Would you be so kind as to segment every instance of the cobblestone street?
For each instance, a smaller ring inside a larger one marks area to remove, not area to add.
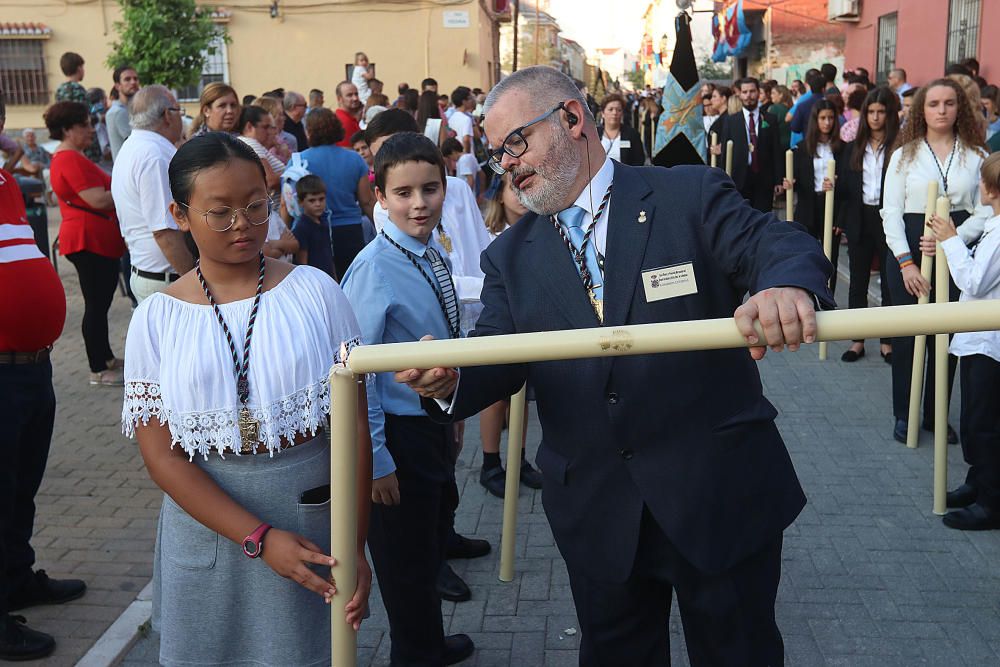
[[[767,395],[780,411],[778,421],[810,502],[786,534],[777,611],[789,665],[940,665],[945,666],[998,664],[1000,653],[1000,532],[966,533],[949,530],[931,512],[932,450],[930,433],[922,433],[920,449],[910,451],[891,439],[889,367],[877,356],[877,345],[869,341],[869,356],[852,365],[838,361],[846,344],[830,344],[829,361],[819,362],[813,345],[796,354],[769,354],[761,366]],[[68,325],[53,355],[59,407],[48,469],[39,495],[35,539],[39,565],[54,577],[79,576],[90,588],[84,599],[62,606],[30,609],[24,612],[32,626],[55,635],[60,646],[45,665],[74,665],[149,581],[159,493],[148,479],[134,444],[119,434],[120,390],[90,387],[79,327],[82,305],[74,268],[63,259],[58,263],[69,301]],[[497,580],[502,504],[478,486],[479,447],[477,423],[470,421],[458,473],[463,494],[458,517],[459,532],[489,539],[495,548],[489,558],[452,563],[473,589],[473,600],[459,604],[445,603],[446,631],[470,633],[478,647],[468,665],[576,665],[579,636],[565,571],[542,512],[540,492],[521,491],[517,578],[508,585]],[[373,615],[361,631],[362,665],[388,665],[386,620],[377,591],[372,592]],[[111,313],[112,347],[120,355],[130,309],[126,298],[116,298]],[[155,634],[140,639],[124,659],[127,665],[155,665],[158,646]],[[679,617],[675,609],[670,628],[674,665],[686,665]],[[953,486],[965,477],[960,448],[949,447],[950,481]],[[541,434],[533,418],[527,439],[532,459]],[[957,427],[959,396],[954,397],[951,422]]]

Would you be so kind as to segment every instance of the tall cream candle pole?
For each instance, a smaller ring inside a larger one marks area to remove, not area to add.
[[[514,577],[514,567],[516,543],[516,530],[521,461],[521,451],[524,445],[523,438],[526,413],[526,385],[511,397],[508,436],[507,464],[503,516],[503,525],[501,543],[500,572],[499,580],[510,583]]]
[[[711,132],[711,134],[710,167],[717,167],[717,156],[714,152],[714,150],[718,145],[718,134],[715,132]]]
[[[733,140],[727,140],[726,147],[725,168],[727,175],[732,176],[733,166]]]
[[[789,187],[786,191],[785,195],[786,199],[786,218],[789,222],[794,220],[794,187]],[[789,182],[790,186],[794,184],[793,177],[793,151],[789,149],[785,154],[785,179]]]
[[[347,368],[335,365],[330,374],[331,396],[331,442],[330,465],[331,553],[338,563],[330,570],[335,579],[337,592],[331,603],[331,663],[333,667],[355,667],[357,655],[357,639],[355,631],[345,620],[345,606],[353,596],[357,585],[357,471],[358,463],[357,448],[358,386],[356,376]]]
[[[909,397],[906,446],[910,448],[918,447],[920,409],[923,387],[926,345],[926,335],[917,335],[914,340],[911,379]],[[936,210],[939,186],[938,181],[928,181],[925,214],[924,234],[930,233],[928,223]],[[920,258],[920,264],[921,276],[930,283],[934,258],[923,254]],[[929,294],[918,298],[918,304],[926,304],[929,300]]]
[[[411,368],[459,367],[703,350],[739,348],[748,345],[731,318],[713,319],[501,335],[484,337],[359,346],[351,351],[348,367],[355,373],[385,372]],[[898,337],[947,332],[1000,330],[1000,300],[977,301],[826,311],[816,312],[817,340],[826,341],[860,338]],[[757,335],[763,340],[763,334],[758,325]]]
[[[828,260],[832,259],[833,235],[834,199],[834,190],[832,189],[825,193],[823,232],[823,250]],[[836,165],[835,161],[831,159],[826,166],[826,177],[835,186],[835,173]],[[819,360],[827,360],[827,342],[820,342],[819,347]],[[834,267],[835,272],[838,267]]]
[[[935,349],[934,362],[935,366],[934,411],[934,513],[940,515],[946,513],[947,471],[948,382],[949,337],[948,333],[940,333],[935,336]],[[936,273],[935,300],[936,304],[948,304],[950,280],[947,260],[939,241],[936,245]],[[946,220],[950,218],[950,201],[947,196],[937,198],[937,217]]]

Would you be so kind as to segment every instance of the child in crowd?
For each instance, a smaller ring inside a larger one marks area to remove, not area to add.
[[[363,158],[369,170],[369,181],[374,189],[374,175],[373,166],[374,158],[366,140],[364,131],[359,131],[350,137],[350,142],[353,150]]]
[[[960,433],[964,459],[970,465],[964,484],[947,494],[947,507],[956,509],[943,516],[945,526],[961,530],[1000,529],[1000,411],[996,408],[1000,395],[1000,331],[956,333],[948,350],[960,359],[961,404]],[[1000,224],[1000,154],[993,154],[982,163],[979,195],[981,204],[992,208],[993,217],[986,222],[982,237],[969,249],[958,235],[954,223],[936,216],[929,221],[934,235],[921,238],[921,250],[926,254],[934,254],[935,239],[941,243],[952,279],[961,291],[961,302],[1000,298],[1000,234],[995,233]]]
[[[355,62],[351,77],[351,82],[357,87],[360,103],[365,104],[372,92],[369,83],[374,77],[374,73],[369,66],[368,56],[362,52],[355,53]]]
[[[292,224],[292,232],[300,245],[295,257],[296,264],[307,265],[320,269],[336,280],[331,239],[331,230],[326,203],[326,189],[321,177],[312,174],[301,177],[296,183],[296,193],[301,212]]]
[[[125,395],[122,418],[125,434],[134,434],[149,475],[165,494],[159,519],[153,571],[153,625],[161,632],[159,662],[166,665],[251,664],[314,665],[330,662],[330,601],[334,595],[351,595],[344,621],[360,627],[372,578],[364,553],[368,516],[372,446],[364,407],[358,410],[358,581],[356,591],[337,591],[328,569],[336,563],[321,545],[329,545],[329,441],[323,431],[330,414],[328,372],[342,347],[357,345],[361,333],[349,303],[335,282],[320,271],[263,257],[270,208],[263,165],[251,147],[224,133],[212,132],[189,140],[178,150],[169,165],[170,211],[180,230],[191,234],[199,250],[199,264],[163,291],[143,301],[132,315],[126,344]],[[359,385],[359,406],[367,405],[366,387]],[[287,345],[291,329],[296,332],[296,345]]]
[[[480,473],[480,484],[491,494],[500,498],[504,497],[506,476],[500,460],[500,439],[507,417],[509,406],[509,400],[497,402],[480,413],[480,431],[483,453],[483,461]],[[486,195],[487,203],[484,218],[485,226],[492,240],[528,213],[528,209],[520,201],[510,184],[510,174],[494,179],[493,184]],[[543,482],[542,475],[526,460],[526,450],[522,446],[520,482],[529,488],[538,489],[542,488]]]
[[[441,149],[445,160],[449,175],[455,177],[463,179],[474,193],[479,193],[479,184],[478,180],[479,170],[479,165],[474,154],[465,152],[458,139],[451,137],[444,141]]]
[[[440,596],[436,584],[443,562],[458,497],[455,481],[450,428],[430,421],[422,407],[419,395],[404,385],[395,382],[393,373],[379,373],[376,378],[376,397],[368,407],[372,424],[378,424],[384,415],[385,445],[392,460],[376,461],[368,542],[390,624],[392,664],[452,665],[471,655],[475,647],[468,635],[444,635]],[[357,255],[344,277],[344,292],[359,310],[362,339],[365,344],[413,341],[427,332],[439,339],[460,337],[459,303],[449,270],[440,253],[429,244],[442,215],[446,184],[444,162],[434,142],[415,132],[403,132],[382,141],[375,157],[376,198],[388,215],[380,235]]]

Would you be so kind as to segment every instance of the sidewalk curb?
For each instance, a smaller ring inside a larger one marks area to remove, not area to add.
[[[76,664],[76,667],[110,667],[119,663],[126,655],[139,638],[142,626],[151,619],[152,601],[152,580],[140,592],[135,599]]]

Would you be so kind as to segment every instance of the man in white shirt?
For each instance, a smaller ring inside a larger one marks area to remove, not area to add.
[[[130,134],[132,129],[129,119],[128,104],[140,88],[140,80],[136,71],[131,65],[123,65],[116,68],[113,72],[114,89],[117,93],[117,98],[112,103],[106,115],[105,121],[107,126],[112,159],[116,160],[123,144]]]
[[[470,88],[463,86],[459,86],[453,92],[451,98],[455,110],[448,120],[448,124],[456,133],[456,137],[462,144],[464,153],[471,153],[474,139],[474,124],[471,113],[477,104]]]
[[[132,264],[130,282],[135,298],[140,302],[154,293],[161,291],[194,266],[193,258],[167,208],[172,199],[169,188],[168,167],[182,133],[181,111],[173,94],[165,86],[154,85],[143,88],[133,97],[130,108],[130,119],[133,131],[122,147],[112,171],[112,193],[122,233],[130,252]]]

